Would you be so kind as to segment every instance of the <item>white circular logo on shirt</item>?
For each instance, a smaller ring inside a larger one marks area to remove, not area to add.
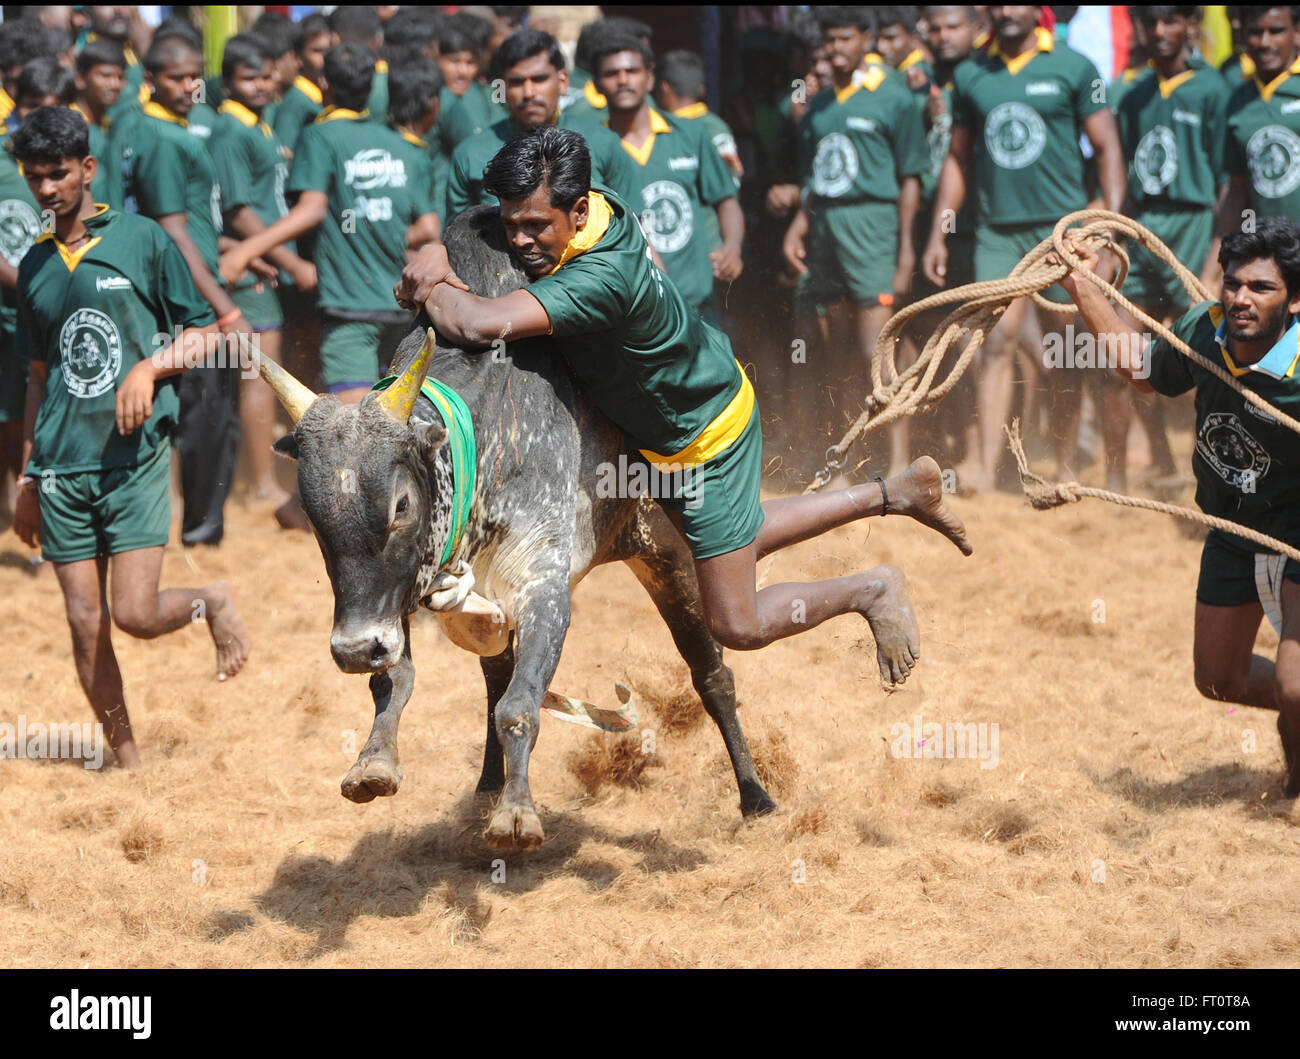
[[[1025,168],[1037,160],[1042,153],[1046,142],[1046,128],[1042,118],[1035,109],[1022,102],[1007,102],[994,107],[985,121],[985,144],[995,163],[1002,168],[1015,170]]]
[[[1157,195],[1172,182],[1177,172],[1177,149],[1173,131],[1167,127],[1158,124],[1143,136],[1137,147],[1134,159],[1134,170],[1145,193],[1153,196]]]
[[[122,344],[120,332],[112,319],[97,309],[82,308],[68,317],[60,333],[59,344],[64,380],[68,390],[73,396],[81,398],[94,398],[114,388],[122,361]]]
[[[643,197],[646,208],[641,219],[649,230],[649,237],[654,249],[661,254],[679,251],[687,245],[693,234],[693,212],[690,201],[684,189],[674,181],[662,180],[650,183],[643,190]]]
[[[1197,451],[1204,461],[1229,484],[1240,489],[1249,481],[1252,487],[1266,475],[1271,464],[1270,456],[1233,413],[1216,412],[1208,414],[1201,427],[1197,441]]]
[[[1300,138],[1291,130],[1281,125],[1270,125],[1259,129],[1249,138],[1246,154],[1255,189],[1262,197],[1279,198],[1286,196],[1300,186]]]
[[[811,186],[814,193],[822,197],[835,198],[844,195],[851,189],[859,171],[859,159],[851,141],[843,134],[831,133],[820,140],[813,160]]]
[[[11,266],[17,267],[40,233],[40,220],[34,208],[22,199],[9,199],[0,202],[0,253]]]

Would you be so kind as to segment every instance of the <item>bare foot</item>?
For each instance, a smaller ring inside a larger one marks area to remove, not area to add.
[[[994,485],[983,472],[979,464],[969,461],[963,461],[954,468],[956,480],[956,491],[959,496],[970,497],[982,492],[992,491]]]
[[[254,489],[250,488],[246,498],[246,505],[250,508],[257,510],[277,510],[291,499],[291,495],[277,485],[272,483]]]
[[[133,739],[126,739],[113,748],[119,766],[125,769],[137,769],[141,767],[141,757]]]
[[[871,571],[872,581],[865,592],[861,607],[855,608],[868,622],[876,642],[878,666],[882,682],[888,686],[901,685],[907,678],[920,655],[919,632],[914,613],[905,591],[905,579],[900,571],[889,565],[883,565]]]
[[[226,581],[216,581],[208,588],[209,606],[207,618],[209,629],[217,650],[217,676],[220,681],[237,674],[246,661],[249,651],[249,637],[234,598],[233,590]]]
[[[1285,714],[1279,713],[1277,725],[1282,742],[1286,765],[1286,775],[1284,779],[1284,797],[1293,798],[1300,794],[1300,756],[1297,752],[1297,744],[1300,740],[1295,739],[1290,735],[1291,730]]]
[[[946,505],[943,498],[942,475],[937,462],[929,456],[923,456],[915,461],[903,474],[889,479],[886,484],[890,510],[907,515],[944,535],[966,555],[972,554],[973,549],[968,540],[964,524]]]
[[[281,528],[289,530],[300,530],[306,532],[312,532],[311,524],[303,508],[297,495],[291,496],[275,510],[275,518]]]

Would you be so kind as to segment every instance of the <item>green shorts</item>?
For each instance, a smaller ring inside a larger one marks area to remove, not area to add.
[[[1051,237],[1055,222],[997,226],[977,223],[975,231],[974,263],[976,280],[982,282],[994,279],[1005,279],[1022,259],[1042,241]],[[1042,293],[1051,301],[1069,304],[1072,299],[1059,285],[1054,284]]]
[[[1,332],[0,337],[0,422],[22,422],[24,417],[26,391],[28,374],[27,365],[21,361],[15,351],[12,332]]]
[[[682,529],[695,559],[706,559],[746,546],[754,540],[764,519],[760,498],[762,462],[762,438],[759,408],[756,400],[749,421],[739,438],[718,455],[700,464],[687,467],[673,475],[660,475],[660,481],[673,484],[660,492],[659,503],[682,516]]]
[[[1278,587],[1281,579],[1300,583],[1300,563],[1274,553],[1258,550],[1258,546],[1237,536],[1212,528],[1208,533],[1203,549],[1196,595],[1197,602],[1212,606],[1239,606],[1252,603],[1261,603],[1272,621],[1280,627],[1280,594]],[[1278,614],[1270,613],[1270,606],[1277,607]]]
[[[232,290],[231,299],[256,333],[281,329],[284,321],[279,301],[275,292],[269,285],[263,285],[259,292],[255,284]]]
[[[343,319],[326,314],[323,318],[321,344],[321,368],[327,391],[333,393],[360,387],[370,387],[384,374],[399,344],[411,330],[410,323],[388,324]]]
[[[1183,209],[1152,209],[1139,212],[1135,219],[1148,228],[1172,250],[1176,258],[1199,277],[1213,238],[1214,212],[1209,206]],[[1122,290],[1125,296],[1138,305],[1180,313],[1188,307],[1190,299],[1185,289],[1169,266],[1137,244],[1130,241],[1126,246],[1131,258],[1130,272]]]
[[[796,306],[801,319],[822,312],[829,304],[848,298],[860,307],[870,308],[879,304],[892,305],[899,232],[897,203],[868,200],[852,204],[818,206],[805,240],[807,273],[802,276],[796,292]]]
[[[68,474],[42,474],[39,487],[40,539],[43,556],[47,561],[65,563],[167,544],[171,521],[170,472],[171,444],[163,443],[145,462],[133,467]]]

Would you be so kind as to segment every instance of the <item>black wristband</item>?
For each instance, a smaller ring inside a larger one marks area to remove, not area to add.
[[[887,491],[884,479],[880,476],[875,476],[874,479],[879,485],[882,496],[882,507],[881,516],[883,517],[888,514],[889,507]]]

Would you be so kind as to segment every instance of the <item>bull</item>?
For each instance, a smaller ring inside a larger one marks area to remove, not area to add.
[[[258,357],[259,367],[295,423],[275,448],[296,459],[300,498],[316,534],[335,598],[331,653],[343,672],[368,674],[375,715],[372,731],[342,783],[342,795],[358,803],[395,794],[402,778],[397,749],[398,723],[414,687],[409,616],[439,595],[448,563],[465,563],[484,594],[498,603],[505,625],[500,643],[479,652],[487,694],[487,732],[478,792],[498,796],[484,835],[495,848],[536,847],[545,839],[529,788],[529,756],[538,736],[540,708],[558,663],[570,619],[570,592],[595,565],[626,561],[664,618],[705,708],[721,733],[738,784],[741,813],[748,818],[776,810],[761,783],[736,714],[734,679],[706,625],[690,551],[662,509],[650,499],[599,495],[597,475],[625,453],[624,437],[575,387],[567,369],[545,340],[512,343],[488,352],[469,352],[437,342],[423,312],[393,358],[394,383],[353,406],[314,393],[272,362]],[[528,282],[507,249],[496,208],[477,207],[459,216],[446,232],[445,245],[455,271],[475,293],[496,298]],[[478,473],[466,524],[450,557],[442,553],[452,529],[453,461],[444,422],[420,387],[427,373],[450,386],[471,409]]]

